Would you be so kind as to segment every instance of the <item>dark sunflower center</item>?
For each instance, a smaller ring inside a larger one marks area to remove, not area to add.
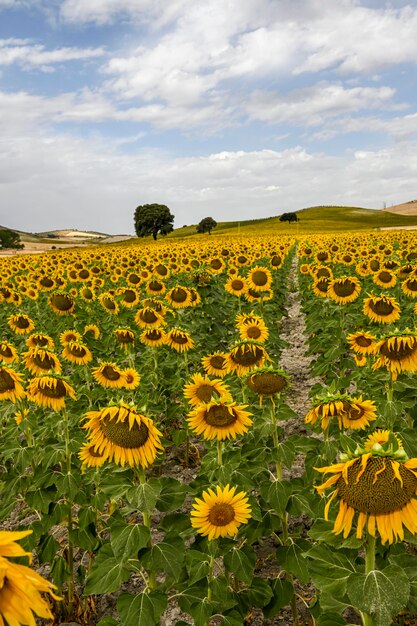
[[[154,330],[147,331],[147,333],[146,335],[149,340],[154,341],[159,341],[157,340],[161,339],[161,331],[160,331],[156,329],[152,329]]]
[[[361,347],[368,347],[372,344],[372,340],[362,335],[362,336],[357,337],[355,340],[358,346],[359,345]]]
[[[93,294],[91,290],[88,288],[84,288],[81,293],[82,293],[82,295],[85,299],[89,300],[93,298]]]
[[[51,304],[57,309],[64,312],[70,310],[73,306],[74,302],[72,298],[64,294],[54,294],[51,298]]]
[[[32,357],[32,361],[34,362],[36,366],[42,369],[47,370],[53,369],[56,365],[56,362],[53,356],[52,356],[47,353],[38,353]]]
[[[393,304],[388,301],[380,299],[381,300],[371,301],[369,302],[369,306],[373,312],[379,315],[384,316],[388,316],[393,313],[394,309]]]
[[[369,266],[372,271],[376,271],[380,268],[380,264],[379,261],[375,260],[371,260]]]
[[[141,320],[146,323],[152,324],[158,321],[158,317],[156,313],[152,309],[148,308],[141,312],[140,317]]]
[[[253,375],[249,377],[247,383],[249,388],[260,395],[272,395],[281,391],[287,386],[287,381],[282,375],[266,372]]]
[[[317,278],[326,277],[330,277],[330,270],[327,268],[320,268],[317,272],[316,274]]]
[[[263,297],[262,294],[255,290],[251,288],[248,291],[249,295],[253,298],[259,298],[259,299]]]
[[[417,280],[413,279],[410,279],[406,281],[406,286],[410,291],[414,291],[417,292]]]
[[[133,334],[127,331],[118,331],[117,336],[117,340],[121,343],[133,343],[134,339],[134,338]]]
[[[225,367],[225,358],[219,355],[215,355],[210,358],[210,364],[214,369],[223,370]]]
[[[39,282],[41,286],[48,288],[53,286],[54,285],[54,281],[51,279],[47,277],[43,277]]]
[[[131,273],[128,278],[128,281],[132,284],[136,284],[140,283],[141,279],[137,274],[133,273]]]
[[[211,426],[214,426],[219,428],[231,426],[233,424],[238,420],[232,407],[229,411],[229,408],[224,405],[213,405],[207,412],[205,418],[205,422]]]
[[[77,345],[75,344],[71,344],[69,348],[69,352],[70,352],[72,356],[76,357],[81,358],[85,357],[86,353],[86,350],[84,346]]]
[[[315,285],[318,290],[319,291],[323,293],[327,293],[329,285],[330,280],[326,277],[324,277],[322,278],[316,282],[316,285]]]
[[[381,282],[386,283],[390,283],[393,277],[391,273],[387,271],[383,271],[378,274],[378,278]]]
[[[113,381],[119,380],[121,377],[121,373],[119,372],[110,365],[105,365],[102,371],[102,375],[107,379]]]
[[[328,254],[327,252],[319,252],[317,255],[317,259],[321,262],[327,260],[329,255]]]
[[[11,348],[6,344],[0,344],[0,355],[7,358],[12,357],[13,355]]]
[[[182,345],[186,344],[188,343],[188,339],[186,335],[184,333],[176,332],[177,333],[172,333],[171,338],[171,340],[175,343]]]
[[[222,261],[218,259],[213,259],[210,264],[213,269],[217,270],[221,268],[222,266]]]
[[[179,288],[174,288],[171,293],[171,298],[174,302],[181,303],[185,302],[187,299],[188,294],[185,289],[178,287]]]
[[[274,255],[271,260],[271,265],[274,267],[278,267],[280,266],[282,262],[282,258],[278,255]]]
[[[356,284],[349,280],[345,280],[343,281],[338,281],[333,284],[333,289],[337,296],[342,297],[347,297],[355,293]]]
[[[235,513],[234,509],[232,505],[227,503],[217,503],[211,507],[208,517],[209,522],[214,526],[225,526],[232,522],[235,517]]]
[[[4,369],[0,369],[0,393],[4,393],[4,392],[13,390],[15,387],[15,382],[11,375],[5,370]]]
[[[123,448],[140,448],[146,443],[149,437],[149,429],[144,423],[138,424],[136,421],[130,429],[128,420],[121,422],[117,422],[115,418],[113,420],[108,417],[101,420],[100,426],[101,430],[107,439],[113,443]]]
[[[363,416],[365,412],[364,408],[362,407],[357,407],[349,406],[349,407],[346,412],[349,420],[354,421],[360,420]]]
[[[261,336],[262,332],[258,326],[249,326],[246,331],[246,336],[252,339],[257,339]]]
[[[21,317],[17,317],[14,321],[15,326],[19,328],[20,329],[25,329],[29,327],[30,323],[28,319],[26,317],[20,316]]]
[[[49,398],[53,398],[58,399],[63,398],[67,395],[66,388],[64,384],[61,380],[57,379],[53,379],[52,383],[38,388],[42,395]]]
[[[415,340],[412,346],[402,344],[401,346],[397,340],[396,345],[392,346],[388,346],[388,342],[387,341],[382,344],[380,348],[380,353],[388,359],[391,360],[401,360],[406,358],[414,354],[417,350],[417,343]]]
[[[208,384],[202,384],[200,385],[199,385],[195,393],[196,393],[197,398],[203,402],[209,402],[214,395],[218,396],[220,395],[216,389],[212,386]]]
[[[35,336],[31,336],[31,344],[34,344],[32,345],[43,347],[48,345],[48,340],[46,337],[39,335],[33,335]]]
[[[368,461],[365,470],[357,482],[357,478],[362,468],[361,459],[357,459],[353,465],[348,469],[348,485],[341,476],[337,482],[338,496],[357,511],[372,514],[384,514],[400,510],[411,500],[417,489],[417,477],[400,463],[399,472],[403,482],[403,486],[395,476],[391,460],[372,456]]]
[[[252,347],[246,346],[242,346],[237,349],[231,356],[232,360],[239,365],[246,366],[252,366],[257,364],[261,360],[264,355],[263,351],[260,347],[256,346]]]
[[[102,302],[105,308],[109,310],[114,310],[116,309],[116,305],[114,301],[110,298],[108,297],[104,297],[106,298],[103,298]]]
[[[256,270],[252,275],[252,279],[253,283],[257,286],[264,286],[268,281],[268,277],[266,273],[260,270]]]
[[[244,288],[244,284],[242,280],[238,279],[236,279],[232,281],[231,286],[233,290],[239,291],[243,289]]]
[[[166,266],[160,264],[155,267],[155,271],[160,275],[163,276],[167,276],[168,272],[168,270]]]
[[[157,281],[151,281],[149,284],[149,286],[150,290],[155,292],[162,291],[163,289],[163,284]]]
[[[136,293],[132,290],[125,290],[123,294],[123,300],[128,303],[130,303],[135,302],[136,298]]]
[[[83,279],[87,279],[88,278],[90,274],[88,270],[87,269],[83,269],[79,271],[79,278]]]

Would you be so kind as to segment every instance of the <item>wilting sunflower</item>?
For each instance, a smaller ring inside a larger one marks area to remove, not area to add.
[[[29,409],[20,409],[15,413],[14,418],[17,425],[19,425],[26,419],[30,412]]]
[[[25,392],[22,383],[23,376],[11,368],[4,366],[0,366],[0,400],[9,400],[13,402],[25,396]]]
[[[250,340],[245,340],[237,343],[235,345],[230,351],[227,358],[227,363],[229,371],[235,372],[238,376],[242,376],[256,367],[260,367],[264,364],[265,360],[270,360],[263,344],[258,341]]]
[[[262,301],[266,301],[271,300],[273,295],[272,290],[262,291],[253,288],[248,286],[248,288],[244,296],[247,301],[251,303]]]
[[[115,300],[113,295],[109,292],[103,292],[98,298],[101,305],[106,311],[113,315],[117,315],[119,311],[119,307]]]
[[[138,310],[135,316],[135,321],[138,326],[142,328],[157,328],[166,324],[163,315],[157,312],[154,308],[148,306],[142,308]]]
[[[13,345],[6,341],[0,341],[0,361],[7,364],[11,364],[18,361],[19,357],[17,351]]]
[[[217,376],[223,378],[228,372],[227,357],[228,357],[227,353],[221,352],[215,352],[202,358],[201,362],[204,369],[208,375],[213,376]]]
[[[263,396],[271,397],[282,392],[288,388],[289,384],[289,376],[281,369],[275,369],[272,367],[265,367],[263,368],[257,368],[253,371],[248,373],[246,377],[246,384],[251,390],[259,396],[260,400],[260,406],[262,406],[262,402]]]
[[[194,342],[188,332],[180,328],[172,328],[166,335],[166,342],[170,347],[178,352],[186,352],[194,347]]]
[[[16,334],[23,335],[31,333],[35,326],[34,322],[26,315],[22,314],[13,315],[9,316],[7,320],[9,326]]]
[[[192,382],[188,383],[184,386],[184,396],[192,406],[196,406],[202,403],[207,403],[215,399],[221,398],[226,401],[231,401],[232,398],[228,389],[224,382],[218,379],[212,380],[206,376],[197,373],[192,376]]]
[[[355,363],[358,367],[364,367],[367,363],[367,358],[365,355],[357,353],[356,352],[353,356]]]
[[[386,367],[389,372],[391,372],[392,380],[396,380],[398,373],[403,372],[413,372],[417,371],[417,334],[407,329],[400,331],[391,334],[380,340],[375,347],[375,354],[380,358],[373,364],[373,369],[377,369],[381,367]]]
[[[78,455],[82,463],[81,468],[83,472],[86,467],[101,467],[105,463],[106,459],[105,455],[96,451],[95,446],[88,442],[89,443],[84,444],[80,450]]]
[[[180,309],[188,307],[191,303],[191,294],[187,288],[182,286],[176,286],[171,289],[165,294],[165,298],[174,309]]]
[[[9,561],[7,557],[27,557],[31,563],[31,553],[25,551],[15,542],[32,533],[31,530],[13,532],[7,531],[0,531],[0,624],[6,624],[13,626],[35,625],[35,616],[53,621],[53,616],[46,600],[42,597],[41,593],[48,593],[56,600],[62,599],[53,593],[55,586],[27,566]]]
[[[355,277],[350,276],[346,277],[341,277],[333,279],[328,286],[327,296],[337,303],[343,305],[354,301],[358,298],[361,291],[360,281]]]
[[[139,301],[139,294],[136,290],[127,288],[121,288],[117,290],[117,294],[119,297],[119,301],[122,306],[126,308],[131,308],[135,306]]]
[[[202,493],[202,499],[196,498],[193,503],[193,509],[191,512],[191,524],[201,536],[208,536],[209,541],[221,537],[233,537],[237,532],[241,524],[246,524],[251,516],[251,508],[248,502],[248,498],[245,492],[240,492],[236,493],[236,488],[227,486],[223,488],[217,485],[215,492],[210,488]]]
[[[191,301],[189,305],[191,307],[195,307],[199,304],[201,303],[201,297],[197,290],[193,287],[189,287],[188,289],[190,293],[191,299]]]
[[[70,295],[64,292],[56,292],[48,298],[48,303],[55,313],[59,315],[64,315],[69,314],[73,312],[75,306],[75,302],[74,298]]]
[[[98,326],[94,324],[89,324],[84,326],[83,335],[88,337],[91,336],[96,340],[100,339],[101,332]]]
[[[240,338],[242,340],[248,339],[249,340],[255,340],[263,344],[269,337],[269,332],[267,327],[264,321],[261,319],[259,320],[240,324],[238,327]]]
[[[112,388],[120,389],[124,387],[125,383],[123,372],[117,365],[111,362],[102,362],[99,366],[92,370],[92,374],[95,380],[101,385],[105,387]]]
[[[33,348],[38,347],[48,349],[50,350],[54,348],[54,342],[52,338],[48,335],[43,334],[39,333],[34,333],[27,338],[25,342],[28,348]]]
[[[367,400],[363,400],[361,395],[358,398],[352,397],[347,394],[329,394],[326,398],[319,399],[315,402],[313,407],[308,413],[305,418],[305,422],[313,425],[320,420],[322,430],[326,431],[332,418],[336,418],[340,429],[347,428],[354,430],[364,429],[368,426],[370,422],[376,420],[376,411],[374,402]]]
[[[260,266],[254,266],[249,272],[247,278],[248,287],[260,292],[268,291],[272,284],[272,276],[271,271],[267,268]]]
[[[355,513],[358,513],[356,536],[362,539],[364,527],[373,538],[378,531],[383,544],[404,539],[404,526],[413,534],[417,533],[417,501],[414,497],[417,493],[417,459],[408,459],[404,449],[398,445],[398,437],[389,436],[387,442],[379,433],[379,441],[357,451],[356,455],[351,459],[345,458],[342,462],[322,468],[314,468],[319,472],[333,474],[326,482],[315,488],[321,496],[328,487],[336,486],[325,507],[325,516],[327,520],[330,504],[336,497],[340,500],[339,511],[334,524],[333,532],[347,537],[351,531]]]
[[[145,330],[141,333],[140,338],[141,343],[153,347],[160,347],[166,343],[166,335],[165,331],[161,328],[152,328]]]
[[[56,376],[47,375],[31,379],[29,383],[26,391],[28,399],[43,407],[50,408],[56,411],[65,408],[65,399],[69,397],[75,400],[76,396],[74,389],[64,380]]]
[[[95,295],[93,291],[90,287],[84,287],[80,289],[79,294],[83,300],[87,302],[91,302],[95,299]]]
[[[363,312],[372,322],[381,323],[391,323],[397,321],[400,317],[400,308],[397,301],[393,298],[388,296],[383,295],[381,296],[371,296],[363,300]]]
[[[410,276],[410,277],[403,281],[401,285],[401,289],[406,295],[410,297],[415,298],[417,297],[417,277],[415,276]]]
[[[60,375],[62,368],[59,359],[53,352],[40,348],[36,347],[23,354],[23,359],[25,366],[32,375],[40,375],[52,371]]]
[[[328,292],[331,279],[327,277],[323,277],[317,280],[314,280],[312,287],[314,294],[318,297],[324,297],[322,298],[328,297]]]
[[[382,269],[373,275],[372,279],[375,284],[383,288],[391,288],[395,286],[397,281],[395,274],[391,271],[387,269]]]
[[[64,346],[65,346],[73,342],[77,342],[82,340],[82,336],[78,331],[74,330],[64,330],[60,335],[60,343]]]
[[[246,293],[247,289],[247,284],[246,279],[242,278],[238,276],[231,276],[225,284],[225,290],[232,295],[240,297]]]
[[[92,354],[88,347],[79,342],[71,342],[66,344],[62,352],[62,357],[69,362],[78,365],[84,365],[87,363],[92,361]]]
[[[237,406],[236,402],[226,401],[220,399],[197,405],[188,415],[187,420],[190,427],[196,434],[201,435],[207,440],[221,440],[235,438],[246,433],[252,423],[250,417],[251,413],[245,410],[247,405]]]
[[[376,337],[372,334],[366,331],[358,331],[358,332],[349,334],[347,337],[348,342],[356,353],[363,355],[368,355],[373,353],[375,348]]]
[[[116,339],[120,345],[124,350],[128,350],[134,344],[135,338],[135,333],[129,329],[118,328],[114,332]]]
[[[141,378],[140,374],[132,367],[129,367],[122,370],[125,380],[123,387],[126,389],[131,390],[135,389],[139,386]]]
[[[151,419],[139,413],[137,408],[123,404],[106,407],[98,411],[89,412],[86,416],[87,422],[83,428],[89,430],[89,445],[94,447],[95,452],[104,456],[105,460],[112,461],[124,467],[127,463],[131,468],[140,466],[144,468],[154,462],[159,450],[163,449],[160,439],[162,435],[154,425]],[[86,459],[85,464],[90,466],[90,461]]]
[[[152,279],[153,280],[149,280],[146,284],[146,290],[148,294],[153,295],[161,295],[165,292],[166,288],[166,287],[163,281]]]

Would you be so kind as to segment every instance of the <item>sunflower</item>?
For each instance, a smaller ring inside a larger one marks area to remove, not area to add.
[[[139,386],[141,378],[140,374],[132,367],[129,367],[122,370],[122,373],[125,379],[123,387],[126,389],[131,390],[135,389]]]
[[[395,286],[397,281],[396,277],[394,273],[388,269],[382,269],[373,275],[372,279],[375,284],[383,288],[391,288]]]
[[[358,367],[364,367],[367,363],[367,358],[365,355],[357,353],[356,352],[353,356],[355,363]]]
[[[79,294],[84,301],[89,302],[93,301],[95,299],[95,295],[91,288],[89,287],[84,287],[80,289]]]
[[[388,430],[377,429],[367,437],[365,441],[364,448],[367,452],[372,450],[376,451],[381,449],[374,446],[378,445],[381,446],[388,443],[394,444],[395,449],[399,448],[403,448],[402,442],[392,431]],[[397,443],[393,442],[395,437],[396,442]]]
[[[92,361],[92,354],[88,347],[78,342],[71,342],[66,344],[62,352],[62,357],[66,360],[74,364],[79,365],[84,365],[87,363]]]
[[[347,337],[348,342],[356,353],[363,355],[368,355],[373,353],[375,348],[376,337],[372,334],[366,331],[358,331],[358,332],[349,334]]]
[[[46,600],[42,597],[40,593],[48,593],[56,600],[61,600],[53,592],[56,587],[27,566],[11,562],[6,557],[28,557],[31,562],[31,553],[25,551],[15,542],[32,533],[31,530],[14,532],[6,531],[0,531],[0,624],[7,624],[14,626],[35,625],[35,616],[53,621],[53,616]]]
[[[160,439],[162,435],[154,425],[151,419],[139,413],[136,408],[122,403],[119,405],[106,407],[97,411],[89,412],[86,416],[87,422],[83,428],[89,430],[89,445],[93,446],[95,453],[103,455],[105,460],[112,461],[124,467],[127,463],[130,467],[140,466],[145,468],[155,461],[158,451],[163,449]],[[86,459],[85,464],[90,465],[92,459]]]
[[[357,397],[352,397],[347,394],[330,394],[324,399],[318,399],[312,408],[305,417],[305,423],[311,423],[313,426],[317,421],[321,421],[321,427],[323,431],[327,430],[330,421],[335,417],[338,421],[339,429],[348,428],[355,430],[363,429],[367,427],[371,421],[376,420],[376,412],[374,402],[367,400],[363,400],[361,396]]]
[[[165,294],[165,298],[174,309],[180,309],[188,307],[191,303],[191,294],[187,288],[182,286],[176,286],[171,289]]]
[[[154,279],[150,280],[146,283],[146,290],[148,294],[153,295],[161,295],[165,292],[166,288],[164,283],[165,282]]]
[[[327,295],[338,304],[346,304],[354,301],[358,298],[361,291],[361,287],[359,281],[356,277],[349,276],[347,277],[341,277],[333,279],[330,283],[328,287]]]
[[[266,301],[272,299],[272,290],[262,291],[262,292],[249,286],[244,296],[247,301],[251,303],[261,301]]]
[[[271,397],[282,392],[288,388],[289,384],[289,376],[281,369],[275,369],[271,367],[265,367],[263,368],[257,368],[253,371],[248,373],[246,377],[246,383],[249,388],[260,397],[260,406],[262,406],[262,400],[263,396],[267,396]]]
[[[184,396],[192,406],[196,406],[202,403],[207,403],[214,399],[222,398],[222,400],[229,401],[233,400],[225,383],[218,379],[211,380],[209,377],[197,373],[192,376],[192,381],[184,386]]]
[[[65,346],[68,345],[73,342],[78,342],[82,340],[82,336],[78,331],[74,330],[64,330],[60,335],[60,341],[61,345]]]
[[[148,306],[142,308],[138,310],[135,316],[135,321],[138,326],[142,328],[157,328],[166,324],[163,315],[157,312],[154,308]]]
[[[269,332],[267,327],[262,319],[258,321],[249,322],[240,324],[238,327],[240,338],[242,340],[255,340],[263,344],[269,337]]]
[[[54,353],[42,348],[35,347],[23,354],[23,359],[25,366],[32,375],[40,375],[50,371],[60,374],[62,369],[61,365],[58,358]]]
[[[17,334],[23,335],[31,333],[35,326],[34,322],[26,315],[22,314],[13,315],[9,316],[7,320],[10,328]]]
[[[26,395],[22,383],[23,376],[11,368],[4,366],[0,366],[0,400],[9,400],[15,402]]]
[[[139,301],[139,294],[136,290],[127,288],[121,288],[117,290],[117,295],[119,296],[119,300],[121,305],[126,308],[131,308],[135,306]]]
[[[178,352],[186,352],[194,347],[194,342],[188,332],[180,328],[172,328],[166,335],[166,342],[170,347]]]
[[[401,285],[401,288],[404,293],[408,296],[412,298],[416,298],[417,296],[417,277],[415,276],[410,276],[410,277],[403,281]]]
[[[56,376],[47,375],[31,379],[29,383],[26,391],[28,399],[43,407],[50,408],[56,411],[65,408],[65,399],[69,397],[75,400],[76,396],[74,389],[64,380]]]
[[[372,322],[381,323],[391,323],[397,321],[400,317],[400,308],[397,301],[393,298],[388,296],[383,295],[381,296],[371,296],[363,300],[363,312]]]
[[[242,278],[238,276],[231,276],[225,284],[225,289],[229,294],[234,295],[239,297],[245,294],[248,288],[246,279]]]
[[[314,280],[312,287],[314,294],[318,297],[324,297],[322,298],[328,297],[328,293],[330,282],[331,284],[331,279],[327,277],[323,277],[317,280]]]
[[[0,341],[0,361],[7,364],[11,364],[18,361],[19,357],[17,351],[13,345],[6,341]]]
[[[143,331],[140,336],[140,341],[144,344],[153,347],[160,347],[166,343],[166,335],[165,331],[161,328],[152,328]]]
[[[238,328],[242,325],[263,322],[263,318],[255,314],[253,310],[249,313],[241,313],[236,316],[236,325]]]
[[[83,335],[92,336],[95,340],[99,339],[101,334],[100,330],[98,326],[94,324],[89,324],[84,326]]]
[[[202,499],[196,498],[193,504],[193,509],[191,512],[191,524],[201,536],[207,536],[209,540],[216,539],[220,537],[233,537],[237,532],[241,524],[246,524],[251,516],[251,508],[248,502],[248,498],[245,492],[240,492],[236,493],[236,488],[227,486],[223,488],[217,485],[215,492],[210,488],[202,493]]]
[[[119,307],[115,300],[113,295],[109,292],[103,292],[98,298],[101,305],[105,310],[114,315],[117,315],[119,311]]]
[[[359,448],[355,457],[333,465],[315,469],[322,473],[333,474],[330,478],[316,489],[320,495],[328,488],[335,484],[335,488],[325,507],[325,516],[327,520],[330,504],[336,498],[340,499],[339,510],[333,529],[334,534],[342,533],[345,539],[351,531],[355,513],[358,513],[356,536],[362,538],[365,526],[369,535],[376,538],[376,532],[380,535],[382,543],[393,543],[398,539],[402,541],[404,537],[404,526],[413,534],[417,533],[417,501],[414,497],[417,493],[417,459],[408,459],[403,448],[398,445],[397,437],[388,437],[388,441],[384,441],[384,437],[380,437],[380,441],[373,444],[371,448]]]
[[[268,291],[272,284],[272,276],[271,271],[267,268],[260,266],[256,266],[249,271],[247,278],[248,287],[260,292]]]
[[[28,348],[33,348],[38,347],[48,349],[50,350],[54,348],[54,342],[52,338],[48,335],[43,334],[39,333],[34,333],[27,338],[25,342]]]
[[[250,418],[251,412],[245,411],[246,405],[237,406],[235,402],[219,399],[205,403],[199,404],[191,410],[187,417],[187,421],[191,429],[198,435],[202,435],[204,439],[209,440],[217,439],[219,441],[226,439],[235,438],[246,433],[253,421]]]
[[[86,467],[101,467],[105,463],[106,459],[105,455],[97,452],[94,445],[92,445],[88,442],[89,443],[84,444],[80,450],[78,455],[82,463],[81,468],[83,472]]]
[[[17,425],[19,425],[26,419],[29,414],[29,409],[20,409],[15,413],[14,418]]]
[[[258,341],[250,340],[245,340],[237,343],[230,351],[227,357],[227,363],[229,371],[235,372],[238,376],[242,376],[256,367],[262,367],[266,359],[270,360],[263,344]]]
[[[189,287],[188,289],[190,293],[191,299],[191,301],[189,305],[190,307],[194,307],[201,303],[201,297],[197,290],[193,287]]]
[[[128,350],[134,343],[135,339],[135,333],[129,329],[118,328],[114,332],[116,339],[120,345],[124,350]]]
[[[408,329],[405,329],[405,331],[394,333],[380,340],[375,346],[375,354],[380,356],[373,366],[373,370],[381,367],[385,367],[391,372],[392,380],[396,380],[398,373],[403,372],[413,372],[417,371],[417,335]]]
[[[202,358],[201,362],[204,370],[211,376],[217,376],[223,378],[228,372],[227,357],[228,357],[227,353],[221,352],[215,352]]]
[[[119,389],[124,387],[125,383],[123,372],[116,364],[109,362],[102,362],[99,366],[92,370],[92,374],[95,380],[101,385],[108,388],[112,388]]]
[[[48,298],[48,303],[55,313],[59,315],[64,315],[69,314],[73,312],[75,306],[75,302],[72,296],[64,292],[59,292],[57,291]]]

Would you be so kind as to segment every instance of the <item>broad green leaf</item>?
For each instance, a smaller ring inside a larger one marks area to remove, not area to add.
[[[389,557],[390,562],[402,568],[405,572],[408,578],[410,585],[410,595],[407,607],[411,613],[416,614],[417,612],[417,556],[410,554],[400,554]]]
[[[159,495],[156,502],[156,507],[159,511],[164,512],[172,511],[178,509],[183,503],[188,490],[188,486],[173,478],[167,477],[163,477],[159,479],[161,487]]]
[[[251,584],[250,588],[240,592],[238,595],[240,602],[244,607],[248,609],[254,606],[257,607],[264,607],[269,603],[273,595],[271,588],[266,580],[258,577],[254,577]]]
[[[117,608],[122,619],[122,626],[153,626],[159,623],[161,615],[165,609],[167,604],[167,596],[159,592],[151,592],[150,594],[142,593],[138,595],[134,595],[126,593],[121,594],[117,601]]]
[[[128,502],[137,510],[141,512],[150,514],[154,511],[158,496],[159,496],[160,488],[159,482],[152,479],[145,483],[136,485],[129,490],[126,495]]]
[[[244,626],[244,622],[242,617],[238,612],[234,610],[229,613],[228,614],[223,616],[222,626]]]
[[[208,621],[212,614],[212,606],[210,602],[205,597],[202,601],[195,604],[190,605],[188,611],[192,617],[194,621],[194,626],[207,626]]]
[[[148,552],[144,554],[141,560],[144,567],[151,571],[163,571],[177,579],[181,572],[185,554],[185,549],[182,541],[180,540],[169,542],[163,542],[154,545]]]
[[[106,616],[100,620],[97,624],[97,626],[118,626],[119,623],[116,620],[111,617],[107,616]]]
[[[209,565],[210,559],[209,555],[203,553],[196,550],[189,550],[186,552],[185,561],[187,570],[189,578],[188,580],[188,584],[191,585],[204,578],[206,578],[209,572]]]
[[[125,582],[129,577],[130,571],[114,554],[110,545],[106,543],[99,551],[95,560],[92,568],[87,579],[84,592],[86,595],[108,593],[118,590],[122,582]]]
[[[264,607],[263,612],[267,619],[272,619],[282,608],[290,603],[294,592],[294,588],[292,583],[285,579],[281,579],[277,578],[271,582],[271,587],[273,596],[269,603]]]
[[[234,607],[238,604],[237,596],[232,591],[225,575],[218,575],[220,576],[215,576],[211,583],[212,595],[212,602],[214,613],[221,613]]]
[[[224,565],[227,570],[232,573],[238,578],[249,585],[252,581],[256,560],[256,555],[254,549],[250,546],[245,546],[240,549],[234,548],[229,552],[224,555]]]
[[[331,613],[327,612],[319,617],[316,623],[319,626],[346,626],[347,622],[341,616],[336,613]]]
[[[276,553],[277,561],[284,570],[296,576],[300,580],[305,583],[307,583],[309,579],[308,563],[303,556],[306,547],[309,543],[301,540],[300,545],[297,543],[293,543],[288,546],[278,546]]]
[[[361,547],[363,543],[363,539],[357,539],[355,535],[352,535],[344,539],[342,535],[337,535],[332,532],[333,523],[322,518],[317,518],[312,527],[308,532],[308,535],[314,539],[321,541],[328,545],[338,548],[357,548]]]
[[[410,586],[408,578],[403,569],[396,565],[390,565],[383,570],[374,570],[366,574],[353,574],[349,577],[347,592],[353,606],[361,611],[372,615],[374,620],[375,626],[390,626],[391,622],[391,618],[406,606],[408,601],[410,590]]]
[[[111,545],[115,556],[123,563],[132,558],[137,558],[138,551],[147,546],[150,539],[150,532],[147,527],[139,524],[134,524],[116,523],[111,526]]]
[[[277,514],[281,515],[285,512],[290,494],[291,494],[291,484],[286,481],[275,480],[269,484],[265,482],[261,488],[261,494],[264,499],[272,508]]]
[[[316,587],[331,594],[336,594],[340,599],[343,598],[346,592],[347,580],[356,570],[353,556],[352,561],[344,551],[334,549],[324,544],[320,544],[312,547],[305,553],[305,557],[308,558],[310,575]]]

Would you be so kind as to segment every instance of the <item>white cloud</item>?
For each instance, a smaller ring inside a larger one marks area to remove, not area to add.
[[[50,69],[54,64],[77,60],[84,60],[101,57],[105,54],[104,48],[80,48],[64,47],[51,50],[47,50],[44,45],[30,43],[30,40],[12,39],[0,39],[0,66],[6,66],[16,64],[24,68],[32,68],[37,67],[44,71]]]
[[[166,0],[87,0],[63,0],[60,7],[59,13],[62,21],[77,23],[86,23],[93,22],[102,25],[112,22],[117,19],[131,19],[141,22],[148,22],[152,20],[156,21],[158,26],[160,27],[178,18],[189,3],[189,0],[171,0],[167,3]]]

